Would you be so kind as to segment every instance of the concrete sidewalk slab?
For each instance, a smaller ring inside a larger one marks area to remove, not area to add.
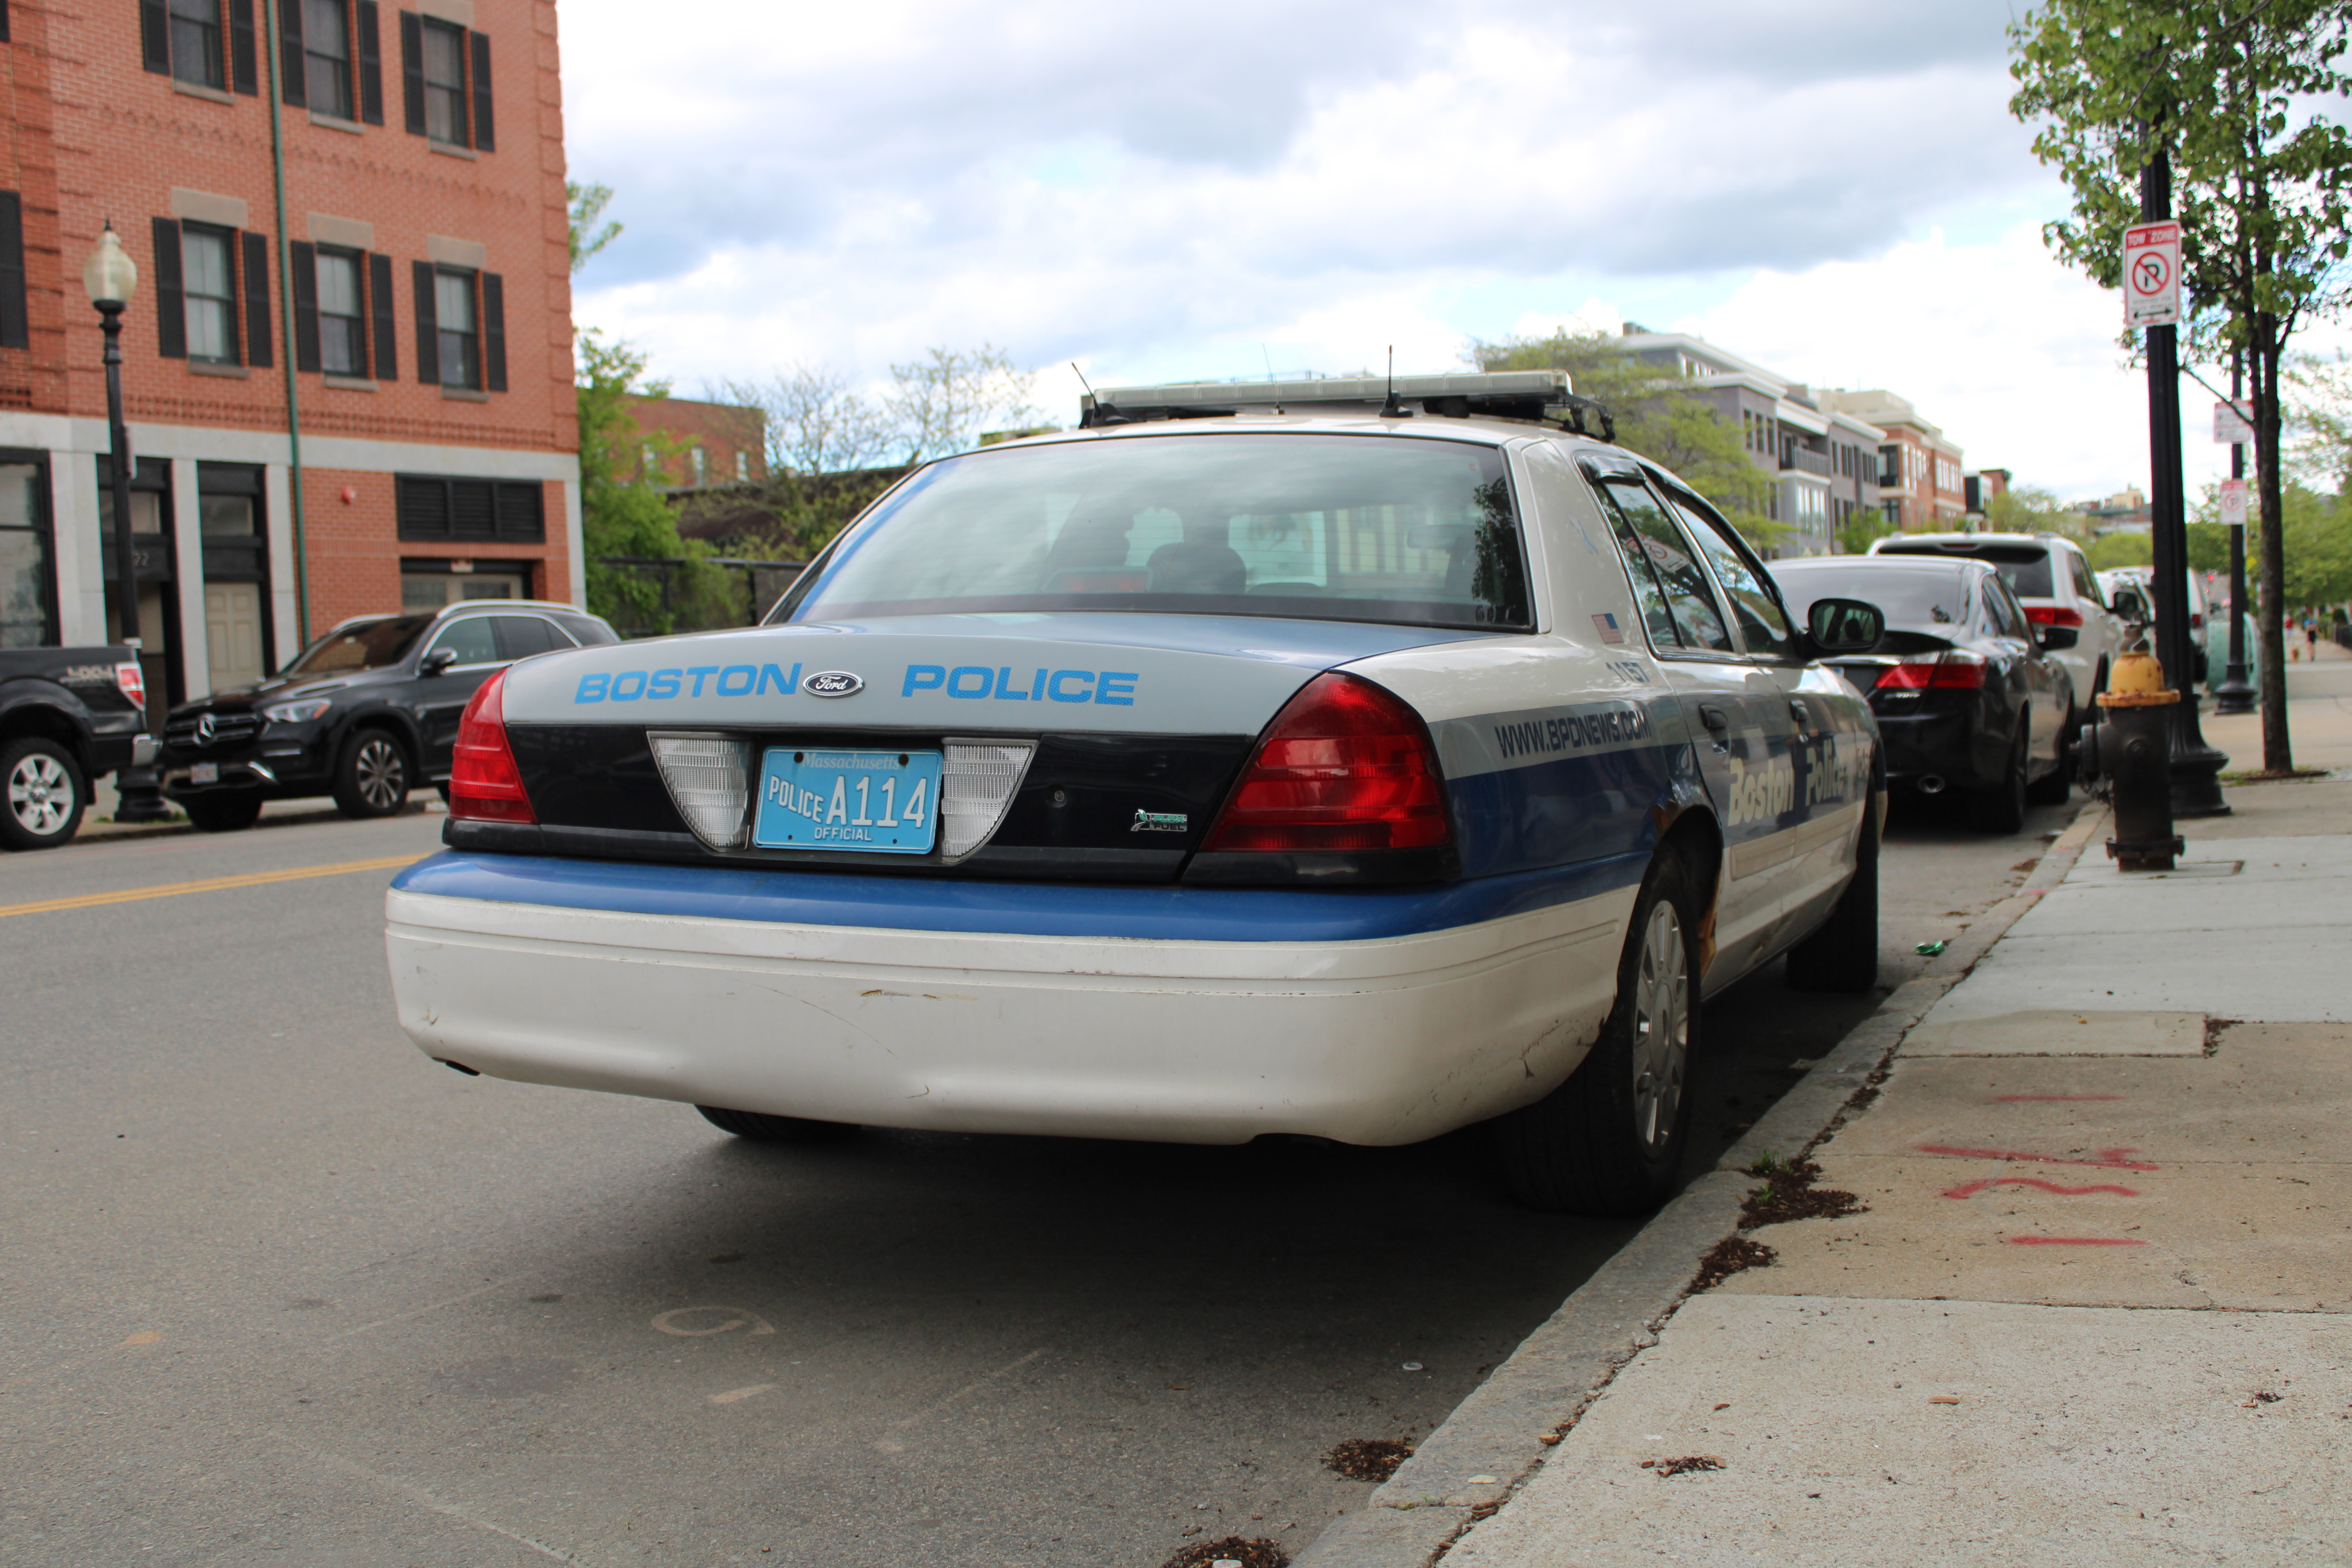
[[[2342,1458],[2352,1431],[2352,1317],[2133,1310],[1945,1301],[1860,1301],[1717,1294],[1692,1300],[1597,1402],[1508,1509],[1473,1528],[1444,1558],[1448,1568],[1603,1568],[1633,1563],[1882,1565],[1892,1563],[2067,1565],[2227,1561],[2234,1564],[2314,1564],[2352,1556],[2352,1490]],[[1688,1456],[1714,1457],[1724,1468],[1663,1479],[1641,1462]]]
[[[2115,1056],[2202,1056],[2206,1019],[2197,1013],[2059,1009],[2042,1010],[1924,1023],[1903,1041],[1904,1057]]]
[[[2226,785],[2223,798],[2233,808],[2231,816],[2187,821],[2177,825],[2186,839],[2189,858],[2202,859],[2236,856],[2234,841],[2244,838],[2352,832],[2352,780],[2313,780]],[[2094,847],[2091,856],[2104,858],[2104,847]]]

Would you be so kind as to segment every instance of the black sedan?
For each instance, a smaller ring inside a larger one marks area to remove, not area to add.
[[[159,760],[166,794],[205,831],[230,831],[252,826],[267,800],[328,795],[351,817],[382,816],[400,808],[411,788],[425,782],[446,785],[457,725],[468,700],[488,677],[515,660],[545,652],[619,641],[608,623],[570,605],[519,600],[477,600],[430,612],[361,616],[340,624],[275,676],[250,688],[219,692],[171,710]]]
[[[1972,817],[1985,830],[2006,833],[2020,830],[2027,803],[2063,804],[2069,795],[2072,772],[2064,738],[2073,699],[2070,677],[2048,653],[2075,637],[2071,629],[2034,626],[1997,569],[1976,560],[1877,555],[1782,561],[1769,566],[1801,623],[1813,601],[1830,597],[1861,599],[1883,607],[1887,629],[1869,654],[1842,656],[1833,664],[1868,700],[1881,729],[1889,783],[1931,795],[1951,789],[1966,792]]]

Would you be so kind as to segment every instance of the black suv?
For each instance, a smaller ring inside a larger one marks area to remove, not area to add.
[[[399,809],[414,784],[431,781],[446,792],[457,726],[467,702],[486,678],[509,662],[537,654],[620,641],[607,622],[566,605],[500,598],[461,603],[433,613],[360,616],[341,623],[278,674],[251,688],[221,692],[172,710],[164,728],[161,755],[164,791],[202,830],[228,831],[250,826],[267,800],[330,795],[349,817],[380,817]]]

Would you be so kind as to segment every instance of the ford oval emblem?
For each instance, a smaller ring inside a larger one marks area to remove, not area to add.
[[[864,689],[865,683],[861,677],[852,672],[830,670],[813,673],[803,679],[803,689],[812,696],[822,698],[845,698],[856,694]]]

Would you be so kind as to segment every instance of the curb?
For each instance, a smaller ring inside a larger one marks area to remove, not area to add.
[[[1979,919],[1921,974],[1897,987],[1785,1094],[1712,1169],[1682,1191],[1585,1282],[1457,1407],[1364,1506],[1337,1519],[1294,1562],[1294,1568],[1424,1568],[1469,1525],[1507,1502],[1550,1451],[1539,1438],[1574,1423],[1633,1355],[1655,1343],[1658,1331],[1682,1302],[1706,1253],[1737,1229],[1739,1205],[1754,1181],[1743,1173],[1768,1150],[1792,1154],[1809,1148],[1836,1129],[1855,1094],[1884,1068],[1903,1037],[2074,864],[2109,815],[2103,804],[2087,800],[2021,887]]]
[[[110,819],[86,819],[69,844],[58,847],[63,848],[96,844],[135,841],[199,833],[194,823],[183,816],[172,820],[149,824],[118,824]],[[320,809],[272,815],[266,812],[247,831],[346,820],[341,812],[331,805]],[[437,798],[405,805],[393,816],[431,815],[442,809]]]

